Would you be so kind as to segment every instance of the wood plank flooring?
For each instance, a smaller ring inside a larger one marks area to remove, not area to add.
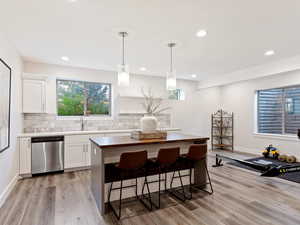
[[[139,225],[143,224],[150,225],[228,225],[300,225],[300,185],[276,178],[264,178],[255,173],[225,165],[224,167],[216,168],[209,167],[215,193],[211,196],[201,192],[195,193],[193,200],[182,203],[167,195],[162,198],[162,209],[150,212],[146,211],[139,202],[133,201],[124,204],[122,219],[118,222],[111,213],[103,218],[99,216],[97,209],[89,188],[90,180],[90,171],[83,171],[37,177],[19,181],[10,196],[0,210],[0,225],[102,225],[106,224]],[[214,158],[210,157],[209,163],[213,163]]]

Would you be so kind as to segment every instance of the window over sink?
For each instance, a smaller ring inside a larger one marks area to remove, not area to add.
[[[57,116],[87,116],[92,115],[96,116],[101,115],[111,115],[111,85],[112,84],[81,81],[69,80],[56,80],[57,98]]]

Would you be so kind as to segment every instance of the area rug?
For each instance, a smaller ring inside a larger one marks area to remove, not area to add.
[[[281,165],[286,166],[291,165],[296,166],[300,166],[300,162],[291,164],[285,162],[281,162],[277,160],[271,159],[267,159],[263,157],[256,157],[258,158],[253,158],[245,160],[245,161],[257,163],[259,160],[263,160],[271,163],[274,165],[278,166]],[[299,183],[300,183],[300,171],[298,172],[294,172],[282,174],[280,176],[276,176],[279,178],[294,182]],[[242,168],[247,169],[253,171],[260,172],[262,172],[258,170],[245,165],[241,164],[237,162],[228,162],[228,164]]]

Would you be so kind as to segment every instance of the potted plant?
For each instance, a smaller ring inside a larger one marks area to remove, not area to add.
[[[167,107],[161,108],[162,102],[162,98],[155,98],[150,88],[146,94],[142,88],[142,93],[144,97],[144,101],[142,104],[143,107],[146,112],[140,121],[141,127],[142,132],[147,133],[149,133],[157,131],[158,124],[158,120],[155,116],[171,108]]]

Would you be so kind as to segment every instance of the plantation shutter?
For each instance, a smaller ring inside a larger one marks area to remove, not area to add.
[[[284,89],[271,89],[269,90],[264,90],[258,91],[258,131],[259,133],[282,134],[283,132],[283,115],[284,110],[282,105]]]

